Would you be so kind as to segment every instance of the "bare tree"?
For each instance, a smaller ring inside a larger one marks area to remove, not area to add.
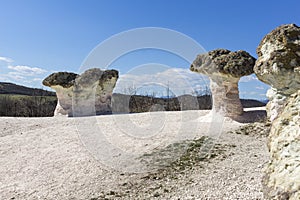
[[[124,87],[122,90],[123,94],[132,95],[136,95],[137,93],[137,89],[135,85],[133,84],[130,86]]]

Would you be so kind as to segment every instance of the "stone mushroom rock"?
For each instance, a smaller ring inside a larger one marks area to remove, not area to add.
[[[118,71],[114,70],[110,70],[102,71],[98,68],[94,68],[86,71],[82,74],[76,80],[74,91],[73,105],[75,109],[73,111],[76,116],[86,116],[93,115],[94,112],[97,115],[108,114],[112,113],[111,102],[112,96],[112,92],[114,88],[118,78]]]
[[[50,87],[55,90],[58,98],[58,103],[53,116],[61,115],[73,116],[85,116],[97,114],[107,114],[111,113],[111,100],[112,92],[115,86],[116,82],[118,78],[118,71],[114,70],[101,70],[98,68],[94,68],[86,70],[82,75],[73,74],[75,73],[63,72],[54,73],[44,79],[43,84]]]
[[[283,109],[281,114],[273,121],[269,137],[268,145],[271,157],[271,159],[265,170],[265,174],[263,178],[263,186],[264,196],[268,199],[285,199],[296,200],[300,199],[300,158],[299,160],[300,152],[300,89],[295,93],[287,100],[286,106]]]
[[[296,92],[300,87],[300,29],[297,25],[293,24],[287,24],[278,27],[265,36],[260,43],[257,49],[258,59],[255,65],[254,70],[259,80],[271,85],[272,88],[268,91],[267,95],[270,101],[267,107],[270,120],[272,121],[276,118],[283,108],[288,96]]]
[[[246,52],[241,50],[234,52],[224,49],[218,49],[207,52],[207,54],[199,54],[192,64],[189,70],[196,72],[204,74],[210,77],[210,86],[213,98],[213,109],[217,112],[221,112],[226,116],[234,118],[239,116],[243,114],[243,108],[239,98],[238,83],[239,79],[243,76],[249,75],[253,73],[253,69],[256,59]]]
[[[63,115],[68,115],[72,113],[72,102],[73,92],[75,80],[78,76],[79,75],[74,73],[68,72],[59,72],[57,73],[53,73],[43,80],[43,85],[50,87],[56,91],[57,98],[58,100],[56,108],[54,112],[54,116]]]

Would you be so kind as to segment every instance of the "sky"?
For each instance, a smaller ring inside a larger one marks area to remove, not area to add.
[[[262,38],[273,29],[282,24],[293,23],[300,25],[300,19],[299,10],[300,4],[299,0],[275,1],[260,1],[256,0],[246,1],[233,0],[229,1],[169,0],[74,0],[0,0],[0,81],[9,82],[40,88],[50,89],[42,85],[42,80],[53,72],[66,71],[78,73],[82,72],[82,66],[94,49],[113,36],[129,30],[147,27],[156,27],[175,31],[190,38],[199,44],[207,51],[219,48],[225,48],[233,51],[242,50],[249,52],[252,56],[257,58],[256,49]],[[169,85],[175,94],[188,93],[206,88],[202,84],[207,82],[206,77],[189,71],[190,62],[177,55],[158,49],[145,48],[122,55],[107,66],[95,66],[103,69],[112,68],[119,70],[121,76],[114,92],[121,92],[132,86],[137,89],[152,92],[146,83],[156,82],[162,89]],[[257,80],[254,74],[241,79],[239,86],[241,98],[265,99],[265,93],[269,87]],[[113,51],[115,47],[108,47],[106,52]],[[136,39],[143,39],[143,35],[139,35]],[[106,55],[98,55],[100,60]],[[179,40],[172,43],[180,44]],[[122,48],[121,42],[117,48]]]

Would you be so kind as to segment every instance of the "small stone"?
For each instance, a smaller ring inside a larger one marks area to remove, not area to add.
[[[171,192],[167,189],[162,190],[166,193],[167,193]]]
[[[155,197],[159,197],[160,195],[157,191],[153,196]]]

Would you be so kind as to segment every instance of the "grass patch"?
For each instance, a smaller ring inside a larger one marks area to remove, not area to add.
[[[194,181],[190,176],[194,167],[202,167],[205,162],[209,162],[213,159],[225,159],[226,155],[225,153],[230,148],[235,147],[230,145],[217,144],[214,139],[204,136],[194,140],[187,140],[171,144],[163,148],[153,150],[151,153],[144,154],[140,158],[145,165],[149,166],[149,169],[157,169],[150,172],[146,172],[137,176],[139,178],[135,180],[128,180],[124,183],[120,184],[116,191],[103,191],[100,196],[92,199],[159,199],[165,199],[165,194],[169,193],[176,188],[176,183],[185,182],[186,186]]]
[[[0,116],[26,117],[40,117],[53,116],[54,110],[56,106],[57,102],[57,100],[56,96],[35,96],[8,94],[0,94]]]
[[[55,96],[30,96],[26,95],[12,94],[0,94],[0,98],[4,98],[7,97],[17,100],[27,99],[31,99],[42,98],[46,100],[54,101],[58,98]]]
[[[201,138],[193,140],[187,140],[171,144],[162,149],[155,149],[152,153],[144,154],[141,158],[142,162],[150,168],[157,169],[162,169],[176,171],[182,171],[197,166],[201,166],[201,162],[206,162],[210,160],[219,156],[223,155],[224,158],[224,153],[228,147],[228,146],[215,143],[214,139],[204,136],[201,137]]]
[[[269,122],[254,122],[256,123],[252,123],[245,125],[241,126],[239,129],[232,131],[231,131],[228,133],[235,134],[246,135],[258,137],[267,137],[269,134],[271,126],[271,123]]]

